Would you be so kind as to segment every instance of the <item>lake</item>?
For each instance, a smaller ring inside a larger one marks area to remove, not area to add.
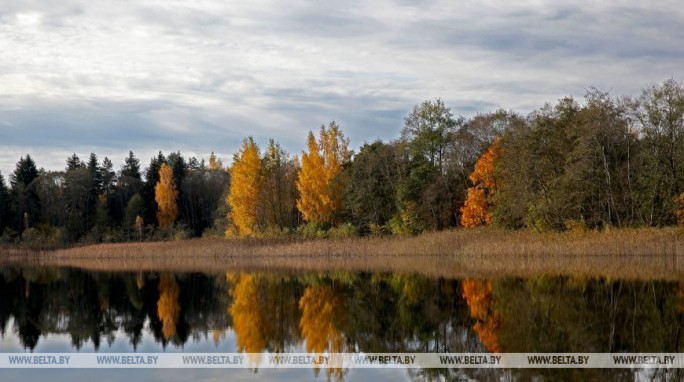
[[[355,353],[567,353],[572,352],[595,353],[679,353],[684,335],[684,283],[673,281],[654,281],[542,275],[528,278],[462,279],[384,272],[234,272],[230,270],[212,273],[87,271],[74,268],[11,266],[0,267],[0,353],[177,353]],[[318,368],[275,370],[254,365],[249,369],[30,370],[0,369],[0,380],[93,380],[126,379],[131,381],[208,380],[443,380],[482,379],[525,380],[537,377],[544,379],[598,379],[683,378],[679,370],[581,369],[334,369]]]

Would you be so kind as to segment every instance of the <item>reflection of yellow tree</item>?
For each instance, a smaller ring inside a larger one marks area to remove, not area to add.
[[[336,295],[331,287],[326,285],[308,286],[299,302],[299,306],[302,314],[300,322],[300,326],[302,335],[306,340],[307,352],[321,353],[327,350],[333,353],[338,353],[342,351],[344,341],[343,336],[340,330],[340,326],[344,319],[344,307],[342,299]]]
[[[176,332],[176,327],[180,313],[179,297],[180,291],[179,287],[174,277],[169,274],[162,274],[160,278],[159,287],[160,297],[157,305],[158,311],[158,317],[162,322],[162,332],[165,338],[168,339],[174,336]]]
[[[344,337],[340,329],[345,320],[345,312],[343,300],[334,291],[329,285],[315,285],[307,287],[299,303],[301,313],[300,326],[302,337],[306,339],[306,347],[308,352],[317,353],[322,353],[327,350],[331,353],[340,353],[344,351]],[[328,377],[334,377],[338,380],[344,380],[345,370],[338,368],[328,368],[327,373]],[[314,371],[318,373],[319,369],[315,366]]]
[[[248,353],[259,353],[265,348],[266,342],[263,331],[265,320],[260,311],[257,284],[255,275],[247,274],[241,274],[237,277],[232,274],[228,274],[227,278],[229,282],[236,281],[235,287],[232,291],[233,302],[229,310],[232,317],[233,326],[237,339],[237,343],[239,351],[245,351]]]
[[[496,332],[500,324],[500,316],[492,309],[492,295],[493,287],[491,281],[471,280],[467,279],[462,282],[462,286],[463,296],[467,303],[470,309],[470,316],[476,319],[474,329],[480,338],[480,340],[487,350],[491,352],[500,352],[500,347],[498,341]]]

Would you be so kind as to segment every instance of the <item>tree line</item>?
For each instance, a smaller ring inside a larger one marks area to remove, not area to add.
[[[366,143],[353,153],[339,125],[334,122],[308,133],[305,150],[293,157],[272,139],[263,152],[252,137],[247,137],[228,168],[213,153],[207,162],[173,153],[154,156],[145,170],[131,151],[117,171],[108,157],[100,161],[94,152],[84,162],[75,154],[67,159],[64,171],[40,171],[29,154],[19,160],[7,184],[0,173],[0,240],[7,242],[44,240],[58,242],[144,240],[220,235],[237,237],[281,235],[295,233],[317,236],[412,234],[451,227],[489,225],[542,230],[599,229],[610,227],[664,226],[684,223],[684,86],[673,79],[645,87],[639,96],[617,97],[591,87],[581,101],[566,96],[555,104],[547,104],[525,116],[512,111],[500,110],[467,118],[455,116],[440,98],[415,105],[404,121],[399,139]]]

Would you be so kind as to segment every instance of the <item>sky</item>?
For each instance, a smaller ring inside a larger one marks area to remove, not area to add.
[[[468,117],[502,108],[525,114],[567,95],[581,98],[592,85],[615,95],[638,95],[644,86],[670,79],[684,81],[684,8],[679,1],[528,1],[480,0],[276,1],[177,0],[115,1],[73,0],[0,0],[0,172],[6,179],[21,156],[29,154],[46,170],[63,170],[66,158],[75,152],[84,160],[91,152],[110,157],[117,169],[131,149],[145,166],[158,150],[206,159],[213,150],[228,165],[244,137],[252,135],[263,148],[272,137],[292,154],[299,154],[305,145],[307,132],[335,119],[354,148],[377,139],[396,139],[411,108],[423,101],[441,98],[454,114]]]

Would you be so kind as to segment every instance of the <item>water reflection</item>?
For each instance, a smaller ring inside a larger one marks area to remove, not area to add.
[[[675,282],[614,280],[542,276],[528,279],[506,278],[491,280],[429,278],[411,274],[335,273],[286,274],[282,273],[229,273],[220,274],[139,272],[135,273],[91,272],[65,268],[31,268],[7,267],[0,271],[0,328],[3,341],[16,337],[25,349],[33,351],[42,339],[54,335],[67,335],[74,350],[92,346],[94,351],[110,345],[120,336],[125,336],[131,351],[137,350],[144,335],[151,336],[159,348],[182,348],[191,341],[207,343],[203,351],[213,351],[222,340],[234,341],[236,350],[252,353],[269,352],[508,352],[680,352],[684,309],[684,284]],[[569,370],[409,370],[408,375],[417,378],[495,377],[564,376],[603,374],[630,376],[631,371]],[[347,370],[326,370],[328,378],[343,379]]]

